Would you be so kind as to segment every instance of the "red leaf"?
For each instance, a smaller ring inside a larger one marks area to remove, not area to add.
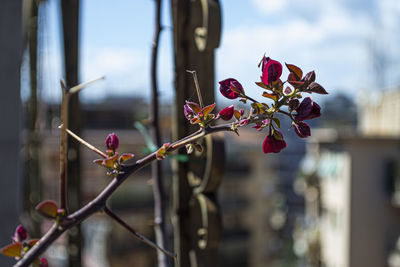
[[[300,80],[301,79],[303,74],[302,70],[298,67],[294,65],[285,63],[290,72],[294,73],[296,77],[296,80]]]
[[[312,82],[309,86],[307,91],[309,92],[313,92],[319,94],[328,94],[328,92],[319,84],[315,82]]]
[[[2,248],[1,249],[1,253],[5,255],[6,256],[15,258],[16,257],[21,257],[22,255],[21,256],[22,247],[22,243],[18,242],[6,246]]]
[[[200,107],[197,103],[191,102],[186,102],[186,103],[197,115],[200,111],[201,113],[201,109]]]
[[[304,80],[309,84],[315,81],[316,77],[316,75],[314,71],[310,71],[312,72],[309,72],[305,75]]]
[[[49,200],[47,200],[40,203],[36,206],[36,210],[43,216],[52,219],[57,217],[57,212],[58,208],[56,202]]]
[[[267,92],[263,92],[262,96],[272,99],[275,101],[277,101],[278,98],[277,95],[273,94],[268,94]]]
[[[256,85],[265,89],[271,89],[269,87],[262,82],[255,82]]]

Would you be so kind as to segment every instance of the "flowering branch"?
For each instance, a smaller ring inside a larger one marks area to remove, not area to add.
[[[32,263],[42,267],[46,267],[48,263],[37,259],[59,236],[73,226],[77,225],[96,212],[103,211],[108,215],[142,240],[170,256],[176,258],[174,254],[163,249],[140,235],[109,210],[106,205],[109,198],[128,177],[147,165],[157,160],[161,160],[174,151],[185,146],[189,153],[199,140],[209,134],[225,131],[231,131],[237,133],[239,128],[249,124],[255,124],[254,128],[260,131],[267,127],[268,134],[263,143],[263,153],[277,153],[286,147],[286,143],[280,130],[280,121],[273,116],[278,112],[290,117],[292,124],[297,135],[302,138],[310,136],[310,128],[304,121],[321,116],[319,105],[310,97],[305,97],[300,103],[301,93],[310,93],[327,94],[324,88],[315,81],[315,74],[313,70],[303,77],[301,69],[291,64],[285,64],[290,72],[287,81],[283,82],[279,79],[282,74],[282,65],[278,62],[264,56],[260,64],[262,72],[261,81],[256,84],[266,90],[261,95],[274,101],[271,105],[252,99],[246,95],[242,86],[237,80],[230,78],[220,82],[220,92],[229,99],[239,98],[244,104],[248,100],[252,101],[247,117],[244,110],[236,110],[233,105],[223,109],[216,115],[212,113],[216,105],[215,103],[204,107],[199,93],[199,104],[192,102],[187,102],[184,106],[184,114],[191,124],[197,124],[200,128],[193,133],[177,141],[160,146],[158,150],[131,164],[127,164],[126,160],[133,158],[134,154],[125,154],[119,155],[117,151],[119,140],[115,134],[108,135],[106,139],[107,150],[105,154],[68,130],[65,124],[61,127],[62,132],[70,134],[90,149],[103,157],[95,162],[107,169],[107,175],[114,177],[107,186],[90,202],[72,214],[67,214],[63,205],[60,210],[54,201],[45,201],[39,204],[36,208],[41,215],[54,220],[53,226],[40,240],[30,243],[22,243],[17,237],[13,243],[0,250],[5,254],[20,259],[15,266],[27,266]],[[219,119],[230,120],[234,117],[235,121],[226,124],[211,126],[213,122]],[[289,83],[292,87],[288,86],[283,90],[284,83]],[[288,111],[281,109],[286,106]]]

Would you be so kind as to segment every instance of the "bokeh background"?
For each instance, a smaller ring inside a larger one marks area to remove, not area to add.
[[[278,61],[298,65],[306,72],[316,70],[317,81],[329,92],[328,96],[312,96],[322,106],[322,117],[311,121],[312,137],[299,140],[286,120],[282,119],[282,130],[289,147],[279,154],[263,155],[261,145],[267,133],[244,127],[238,137],[229,133],[225,134],[226,157],[224,179],[217,192],[223,227],[218,266],[304,266],[353,267],[400,266],[400,48],[400,2],[396,0],[251,0],[247,1],[221,0],[221,42],[215,52],[215,96],[219,108],[234,103],[218,94],[218,81],[231,77],[239,80],[248,95],[259,99],[262,92],[254,83],[259,80],[260,72],[257,66],[264,54]],[[2,91],[1,161],[1,215],[4,219],[0,245],[7,244],[16,225],[21,222],[35,238],[50,226],[29,207],[36,205],[40,199],[58,199],[59,118],[61,97],[60,78],[65,77],[61,7],[61,1],[54,0],[38,1],[5,1],[0,21],[2,59],[0,81]],[[135,122],[147,122],[151,91],[150,62],[155,18],[154,1],[148,0],[126,1],[80,0],[79,21],[79,81],[84,82],[104,75],[105,79],[80,92],[81,136],[101,149],[108,133],[115,132],[120,138],[122,152],[134,152],[138,158],[149,153],[144,137],[134,126]],[[82,243],[81,266],[156,266],[156,254],[154,250],[141,243],[100,213],[82,224],[80,239]],[[153,201],[150,168],[145,168],[133,179],[128,180],[110,201],[112,209],[143,234],[153,239]],[[171,1],[164,0],[162,6],[162,24],[157,75],[159,88],[163,141],[170,141],[174,99],[174,58]],[[102,170],[90,162],[96,158],[96,154],[82,148],[80,157],[81,193],[83,204],[91,200],[109,181]],[[70,255],[79,254],[65,235],[45,253],[52,266],[71,266]],[[32,58],[30,49],[36,50],[36,94],[32,95]],[[171,192],[171,161],[163,162],[167,192]],[[28,41],[32,21],[37,21],[37,38],[35,46]],[[38,5],[37,15],[29,15],[29,5]]]

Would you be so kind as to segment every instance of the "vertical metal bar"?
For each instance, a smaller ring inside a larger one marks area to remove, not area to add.
[[[40,201],[41,192],[40,191],[40,165],[39,161],[40,155],[40,139],[37,127],[38,113],[37,81],[38,73],[38,67],[37,63],[38,53],[38,29],[39,3],[36,1],[29,1],[26,6],[27,10],[26,21],[26,31],[29,55],[30,93],[29,98],[26,103],[26,107],[24,111],[25,118],[24,131],[25,132],[23,160],[23,209],[21,219],[22,223],[26,226],[32,236],[40,236],[40,218],[36,214],[35,207]]]
[[[79,69],[79,0],[61,0],[64,42],[64,56],[65,74],[67,86],[73,86],[79,83],[78,77]],[[79,143],[69,136],[67,152],[68,157],[67,172],[67,189],[69,211],[77,210],[81,205],[81,190],[80,167],[80,150]],[[77,267],[81,266],[81,260],[82,238],[80,226],[71,229],[68,234],[69,246],[68,250],[69,254],[69,266],[73,267]],[[73,94],[70,98],[69,103],[68,126],[70,130],[79,135],[81,131],[81,114],[78,94]]]
[[[189,6],[189,1],[179,0],[172,0],[171,4],[173,23],[174,42],[175,84],[175,97],[173,115],[173,130],[172,132],[173,140],[177,140],[188,134],[188,126],[183,113],[183,107],[185,100],[189,98],[189,89],[191,87],[187,77],[191,76],[186,73],[188,58],[188,42],[186,33],[189,20],[188,14]],[[174,231],[174,250],[178,256],[178,262],[180,266],[190,266],[189,251],[190,251],[189,226],[187,219],[189,214],[188,205],[191,195],[191,189],[186,178],[188,167],[187,163],[183,162],[179,162],[175,160],[173,163],[173,169],[174,173],[173,178],[173,218],[172,216]],[[184,153],[181,149],[178,153]]]
[[[151,71],[152,96],[150,108],[151,134],[154,142],[157,147],[161,147],[161,132],[159,118],[159,106],[157,77],[158,57],[158,53],[160,34],[162,30],[161,21],[161,14],[162,0],[155,0],[155,25],[154,38],[152,46]],[[163,180],[162,161],[156,161],[152,163],[152,173],[154,202],[154,225],[156,241],[157,245],[165,249],[169,249],[167,237],[166,214],[167,203]],[[157,253],[158,263],[158,267],[164,267],[173,265],[171,259],[165,255],[162,251],[158,250]]]
[[[189,133],[191,128],[183,113],[183,107],[186,101],[196,90],[192,75],[186,72],[186,70],[192,70],[196,71],[199,85],[205,106],[214,103],[214,50],[218,45],[218,40],[212,40],[214,45],[209,46],[206,40],[205,45],[201,52],[195,42],[195,29],[202,25],[204,20],[203,7],[199,1],[177,0],[172,0],[171,4],[173,23],[174,44],[175,82],[175,101],[173,114],[174,118],[173,123],[173,140],[183,137]],[[183,162],[173,161],[173,168],[174,173],[173,180],[173,204],[174,214],[173,218],[174,230],[174,239],[175,251],[178,255],[179,266],[190,266],[194,264],[198,266],[206,266],[205,262],[217,262],[217,254],[210,250],[198,257],[196,261],[191,263],[191,258],[194,259],[193,254],[197,247],[197,242],[193,238],[193,232],[199,230],[194,228],[190,220],[191,208],[189,204],[193,196],[193,189],[189,184],[188,178],[189,164]],[[218,23],[215,23],[209,31],[213,32],[212,36],[219,36],[220,30]],[[212,15],[218,22],[220,14],[215,11]],[[219,8],[218,1],[211,1]],[[178,153],[186,153],[183,149]]]

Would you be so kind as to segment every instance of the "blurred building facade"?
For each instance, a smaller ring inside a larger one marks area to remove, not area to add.
[[[303,159],[295,189],[305,197],[305,214],[301,229],[302,234],[295,242],[304,245],[303,255],[308,266],[346,267],[391,266],[400,266],[398,250],[398,240],[400,233],[399,193],[400,171],[400,91],[383,93],[380,100],[373,103],[364,101],[359,107],[358,123],[358,132],[341,131],[340,127],[328,129],[313,130],[313,135],[307,146],[307,156]]]

